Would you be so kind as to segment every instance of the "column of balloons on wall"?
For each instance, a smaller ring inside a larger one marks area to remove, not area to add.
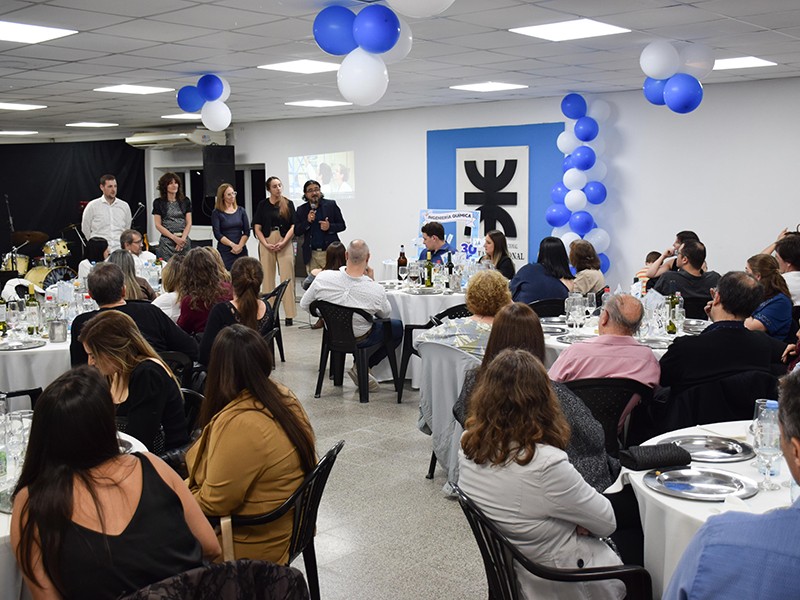
[[[225,101],[229,98],[231,91],[229,83],[223,78],[214,74],[206,74],[199,78],[196,86],[184,86],[177,93],[177,103],[180,109],[189,113],[201,112],[201,121],[206,128],[212,131],[222,131],[229,126],[232,118],[231,112]]]
[[[376,4],[369,5],[356,14],[342,6],[329,6],[321,11],[314,20],[313,29],[314,38],[320,49],[329,54],[339,56],[346,55],[338,71],[337,78],[338,89],[343,97],[354,104],[364,106],[372,105],[383,97],[388,86],[388,72],[386,65],[401,61],[408,55],[412,47],[413,35],[409,25],[391,9],[408,17],[423,18],[436,15],[447,9],[455,0],[386,0],[392,8]]]
[[[652,104],[661,106],[665,105],[675,113],[685,114],[697,109],[703,98],[703,88],[701,81],[712,72],[715,62],[713,49],[701,44],[688,44],[679,52],[671,43],[664,41],[655,41],[648,45],[640,55],[640,66],[647,77],[643,85],[644,96]]]
[[[547,210],[545,216],[547,223],[553,227],[552,235],[561,239],[569,252],[570,243],[581,238],[591,243],[599,255],[602,272],[607,272],[611,262],[605,252],[610,244],[610,237],[606,230],[598,227],[593,216],[588,209],[592,206],[601,205],[607,198],[607,189],[602,182],[607,173],[606,164],[597,157],[605,148],[599,135],[600,128],[599,123],[605,121],[610,113],[610,106],[602,100],[595,100],[589,106],[581,94],[571,93],[563,98],[561,105],[562,114],[575,122],[565,122],[565,131],[558,136],[557,146],[565,155],[563,163],[563,178],[552,187],[551,194],[552,204]]]

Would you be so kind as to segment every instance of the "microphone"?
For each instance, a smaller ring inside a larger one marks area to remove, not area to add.
[[[143,208],[145,208],[145,205],[143,203],[139,202],[138,205],[138,207]]]

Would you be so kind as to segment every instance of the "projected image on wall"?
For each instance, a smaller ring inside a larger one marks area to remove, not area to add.
[[[320,182],[322,192],[326,198],[344,202],[350,201],[355,198],[355,185],[354,152],[350,151],[289,157],[288,164],[289,183],[288,188],[288,197],[298,202],[302,202],[303,184],[310,179]]]

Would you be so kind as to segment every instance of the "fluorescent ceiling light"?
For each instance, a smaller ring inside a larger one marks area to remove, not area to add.
[[[716,60],[713,70],[722,70],[748,68],[772,66],[775,66],[777,63],[750,56],[742,57]]]
[[[10,130],[0,130],[0,136],[22,136],[33,135],[38,134],[38,131],[32,131],[16,130],[18,131]]]
[[[47,106],[43,105],[24,104],[16,103],[6,103],[0,102],[0,110],[5,110],[24,111],[42,109],[47,108]]]
[[[0,40],[4,41],[31,44],[39,43],[79,33],[75,30],[71,30],[9,22],[5,21],[0,21]]]
[[[120,126],[116,123],[88,122],[77,122],[73,123],[68,123],[64,126],[71,127],[96,128],[100,128],[113,127]]]
[[[260,69],[273,70],[304,74],[312,74],[324,72],[337,71],[341,65],[334,63],[312,60],[297,60],[294,61],[257,66]]]
[[[344,106],[348,106],[353,103],[346,102],[325,100],[308,100],[306,101],[286,102],[285,105],[290,106],[295,106],[317,108],[322,108]]]
[[[547,40],[552,41],[562,41],[596,37],[629,32],[631,30],[588,19],[575,20],[543,25],[515,28],[508,30],[511,32]]]
[[[168,92],[174,91],[174,88],[168,88],[147,86],[131,85],[124,84],[93,89],[93,91],[100,92],[104,92],[130,94],[144,95]]]
[[[480,83],[455,86],[450,86],[450,89],[480,92],[488,92],[503,91],[517,89],[524,89],[529,87],[526,85],[513,84],[498,82],[493,82],[492,81]]]
[[[202,118],[201,114],[191,113],[176,113],[178,114],[163,115],[159,118],[165,119],[186,120],[199,120]]]

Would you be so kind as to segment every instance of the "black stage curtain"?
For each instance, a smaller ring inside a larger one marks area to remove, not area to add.
[[[118,196],[130,204],[132,214],[136,212],[139,203],[146,204],[144,161],[145,151],[130,146],[122,140],[39,144],[0,145],[0,194],[7,195],[15,231],[33,230],[45,232],[49,239],[63,238],[68,240],[72,255],[70,263],[81,258],[82,248],[74,231],[68,228],[72,223],[80,227],[82,211],[81,203],[100,197],[99,180],[103,174],[115,174],[118,185]],[[8,213],[4,205],[0,207],[0,251],[7,252],[11,245]],[[146,213],[142,210],[134,223],[134,228],[145,231]],[[27,249],[24,253],[36,256],[41,255],[41,247]]]

